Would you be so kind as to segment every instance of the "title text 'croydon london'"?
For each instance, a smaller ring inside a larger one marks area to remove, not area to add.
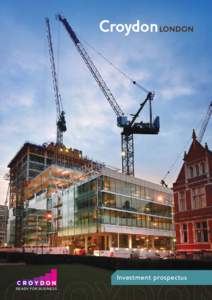
[[[150,32],[191,32],[195,31],[193,26],[183,25],[167,25],[149,24],[141,23],[139,19],[134,23],[132,24],[112,23],[108,20],[102,20],[99,25],[99,27],[101,31],[106,33],[110,32],[114,32],[116,31],[120,33],[124,33],[125,36],[127,36],[132,32],[145,32],[143,33]]]

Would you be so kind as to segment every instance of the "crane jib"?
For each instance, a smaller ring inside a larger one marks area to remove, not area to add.
[[[62,21],[65,26],[70,34],[72,38],[76,44],[80,44],[80,42],[72,28],[66,19],[67,18],[64,18],[59,15],[58,16],[59,20]]]
[[[50,62],[52,72],[53,86],[55,94],[55,99],[57,114],[57,123],[56,121],[57,127],[56,144],[58,145],[62,145],[63,143],[63,132],[67,131],[66,125],[65,114],[62,107],[62,102],[61,97],[59,92],[57,76],[54,58],[54,55],[53,46],[51,34],[50,23],[48,18],[46,18],[47,34],[48,44],[49,48]]]
[[[96,67],[85,49],[73,30],[71,26],[66,19],[62,17],[59,14],[58,18],[60,22],[61,21],[68,33],[77,49],[92,75],[98,84],[115,113],[116,113],[117,117],[124,116],[124,114],[106,83],[103,79],[101,75]]]
[[[125,174],[134,176],[134,147],[133,134],[158,134],[160,127],[159,116],[152,122],[152,110],[151,103],[153,99],[154,95],[152,92],[148,92],[145,100],[141,104],[139,109],[130,122],[123,112],[112,93],[87,52],[80,41],[70,25],[66,19],[58,14],[58,19],[62,22],[65,28],[77,49],[80,55],[84,61],[87,66],[93,77],[96,81],[103,93],[105,97],[111,106],[117,117],[117,125],[123,128],[121,135],[122,139],[121,140],[122,166],[122,172]],[[147,101],[149,101],[149,122],[135,122],[139,116],[140,113]]]

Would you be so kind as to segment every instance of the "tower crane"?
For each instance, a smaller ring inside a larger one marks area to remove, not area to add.
[[[146,98],[144,100],[141,104],[137,112],[133,115],[131,120],[128,119],[117,102],[111,91],[104,80],[85,49],[83,45],[72,28],[67,19],[60,15],[58,15],[58,18],[65,28],[78,51],[83,60],[94,78],[99,86],[105,97],[111,106],[117,118],[117,126],[122,128],[121,137],[121,143],[122,165],[122,173],[134,176],[134,147],[133,134],[158,134],[160,126],[159,121],[159,117],[156,117],[153,122],[152,115],[152,103],[154,96],[154,92],[147,92]],[[139,115],[142,110],[147,102],[149,102],[149,123],[140,122],[136,122]],[[133,82],[135,85],[136,83],[134,80]]]
[[[66,126],[65,113],[63,109],[62,103],[61,96],[59,92],[57,76],[54,58],[53,44],[52,41],[50,26],[50,23],[48,18],[46,18],[47,36],[49,49],[50,61],[51,69],[52,73],[53,85],[54,90],[56,107],[57,115],[57,119],[56,124],[57,128],[56,143],[58,145],[63,145],[63,133],[67,130]]]
[[[212,114],[212,101],[211,101],[209,106],[205,117],[201,126],[198,136],[198,141],[201,143],[205,133],[207,127],[211,116]]]

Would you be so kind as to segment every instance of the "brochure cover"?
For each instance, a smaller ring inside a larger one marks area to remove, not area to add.
[[[167,1],[119,0],[113,1],[81,0],[9,1],[1,1],[0,21],[1,27],[1,48],[0,145],[0,299],[8,300],[15,299],[135,300],[140,299],[212,299],[212,137],[211,133],[212,97],[212,68],[211,1]]]

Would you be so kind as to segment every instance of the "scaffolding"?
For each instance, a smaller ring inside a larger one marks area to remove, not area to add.
[[[45,189],[50,187],[52,182],[52,186],[56,186],[71,184],[72,181],[77,180],[77,177],[90,172],[100,170],[105,165],[82,155],[82,151],[75,149],[65,147],[64,145],[60,146],[54,143],[38,145],[26,142],[11,161],[8,166],[10,170],[9,197],[9,207],[13,209],[13,214],[15,217],[15,246],[21,246],[23,243],[23,219],[24,205],[25,201],[31,197],[33,192],[36,193],[40,188]],[[58,176],[62,169],[65,173],[64,168],[72,170],[66,179],[65,175],[61,181]],[[58,168],[52,168],[50,175],[48,168],[54,165]]]

